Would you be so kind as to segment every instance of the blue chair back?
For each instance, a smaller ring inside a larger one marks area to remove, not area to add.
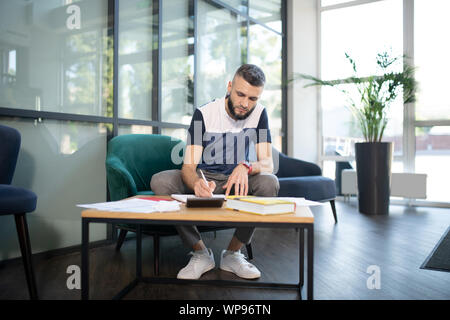
[[[20,134],[16,129],[2,125],[0,125],[0,184],[11,184],[15,169],[16,165],[21,142],[21,138]]]

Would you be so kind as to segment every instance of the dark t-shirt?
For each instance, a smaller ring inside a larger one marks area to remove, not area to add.
[[[188,133],[187,145],[199,145],[203,147],[203,151],[202,158],[198,166],[199,169],[217,173],[230,174],[237,165],[243,161],[252,161],[256,160],[255,144],[266,142],[271,143],[271,138],[266,109],[258,103],[249,117],[243,120],[234,120],[227,113],[225,109],[225,97],[215,100],[195,110]]]

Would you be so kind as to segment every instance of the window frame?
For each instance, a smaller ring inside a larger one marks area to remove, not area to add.
[[[415,173],[415,161],[416,141],[415,130],[417,127],[436,126],[450,126],[450,120],[432,120],[420,121],[415,119],[415,102],[407,104],[403,104],[403,146],[402,155],[394,156],[394,161],[403,161],[404,172]],[[414,0],[403,0],[403,54],[409,58],[408,60],[414,65]],[[344,3],[326,6],[322,6],[320,1],[317,2],[318,51],[319,53],[318,66],[318,75],[321,76],[321,60],[322,56],[321,43],[322,38],[321,21],[322,12],[383,1],[393,1],[391,0],[355,0]],[[323,169],[324,161],[343,161],[348,162],[356,160],[354,156],[335,156],[325,155],[323,149],[322,111],[321,88],[318,86],[318,106],[317,110],[318,121],[317,130],[319,157],[319,164]],[[450,202],[409,199],[405,199],[392,202],[395,203],[413,205],[441,207],[450,207]]]

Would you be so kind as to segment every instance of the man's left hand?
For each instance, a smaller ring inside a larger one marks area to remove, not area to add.
[[[228,196],[230,192],[233,185],[235,186],[235,195],[244,196],[248,195],[248,168],[245,166],[241,164],[235,167],[235,168],[228,179],[227,183],[223,186],[224,190],[226,188],[225,196]]]

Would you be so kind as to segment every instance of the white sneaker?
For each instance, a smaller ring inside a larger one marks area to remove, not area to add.
[[[223,250],[221,256],[220,269],[226,271],[231,272],[242,278],[247,279],[255,279],[260,277],[261,275],[260,271],[252,264],[247,261],[244,256],[239,250],[231,254],[224,255],[227,250]]]
[[[194,279],[194,280],[198,279],[206,272],[216,267],[215,266],[214,256],[211,250],[212,249],[208,249],[208,254],[201,252],[200,253],[194,252],[190,253],[192,256],[189,262],[185,267],[180,270],[177,276],[178,279]]]

